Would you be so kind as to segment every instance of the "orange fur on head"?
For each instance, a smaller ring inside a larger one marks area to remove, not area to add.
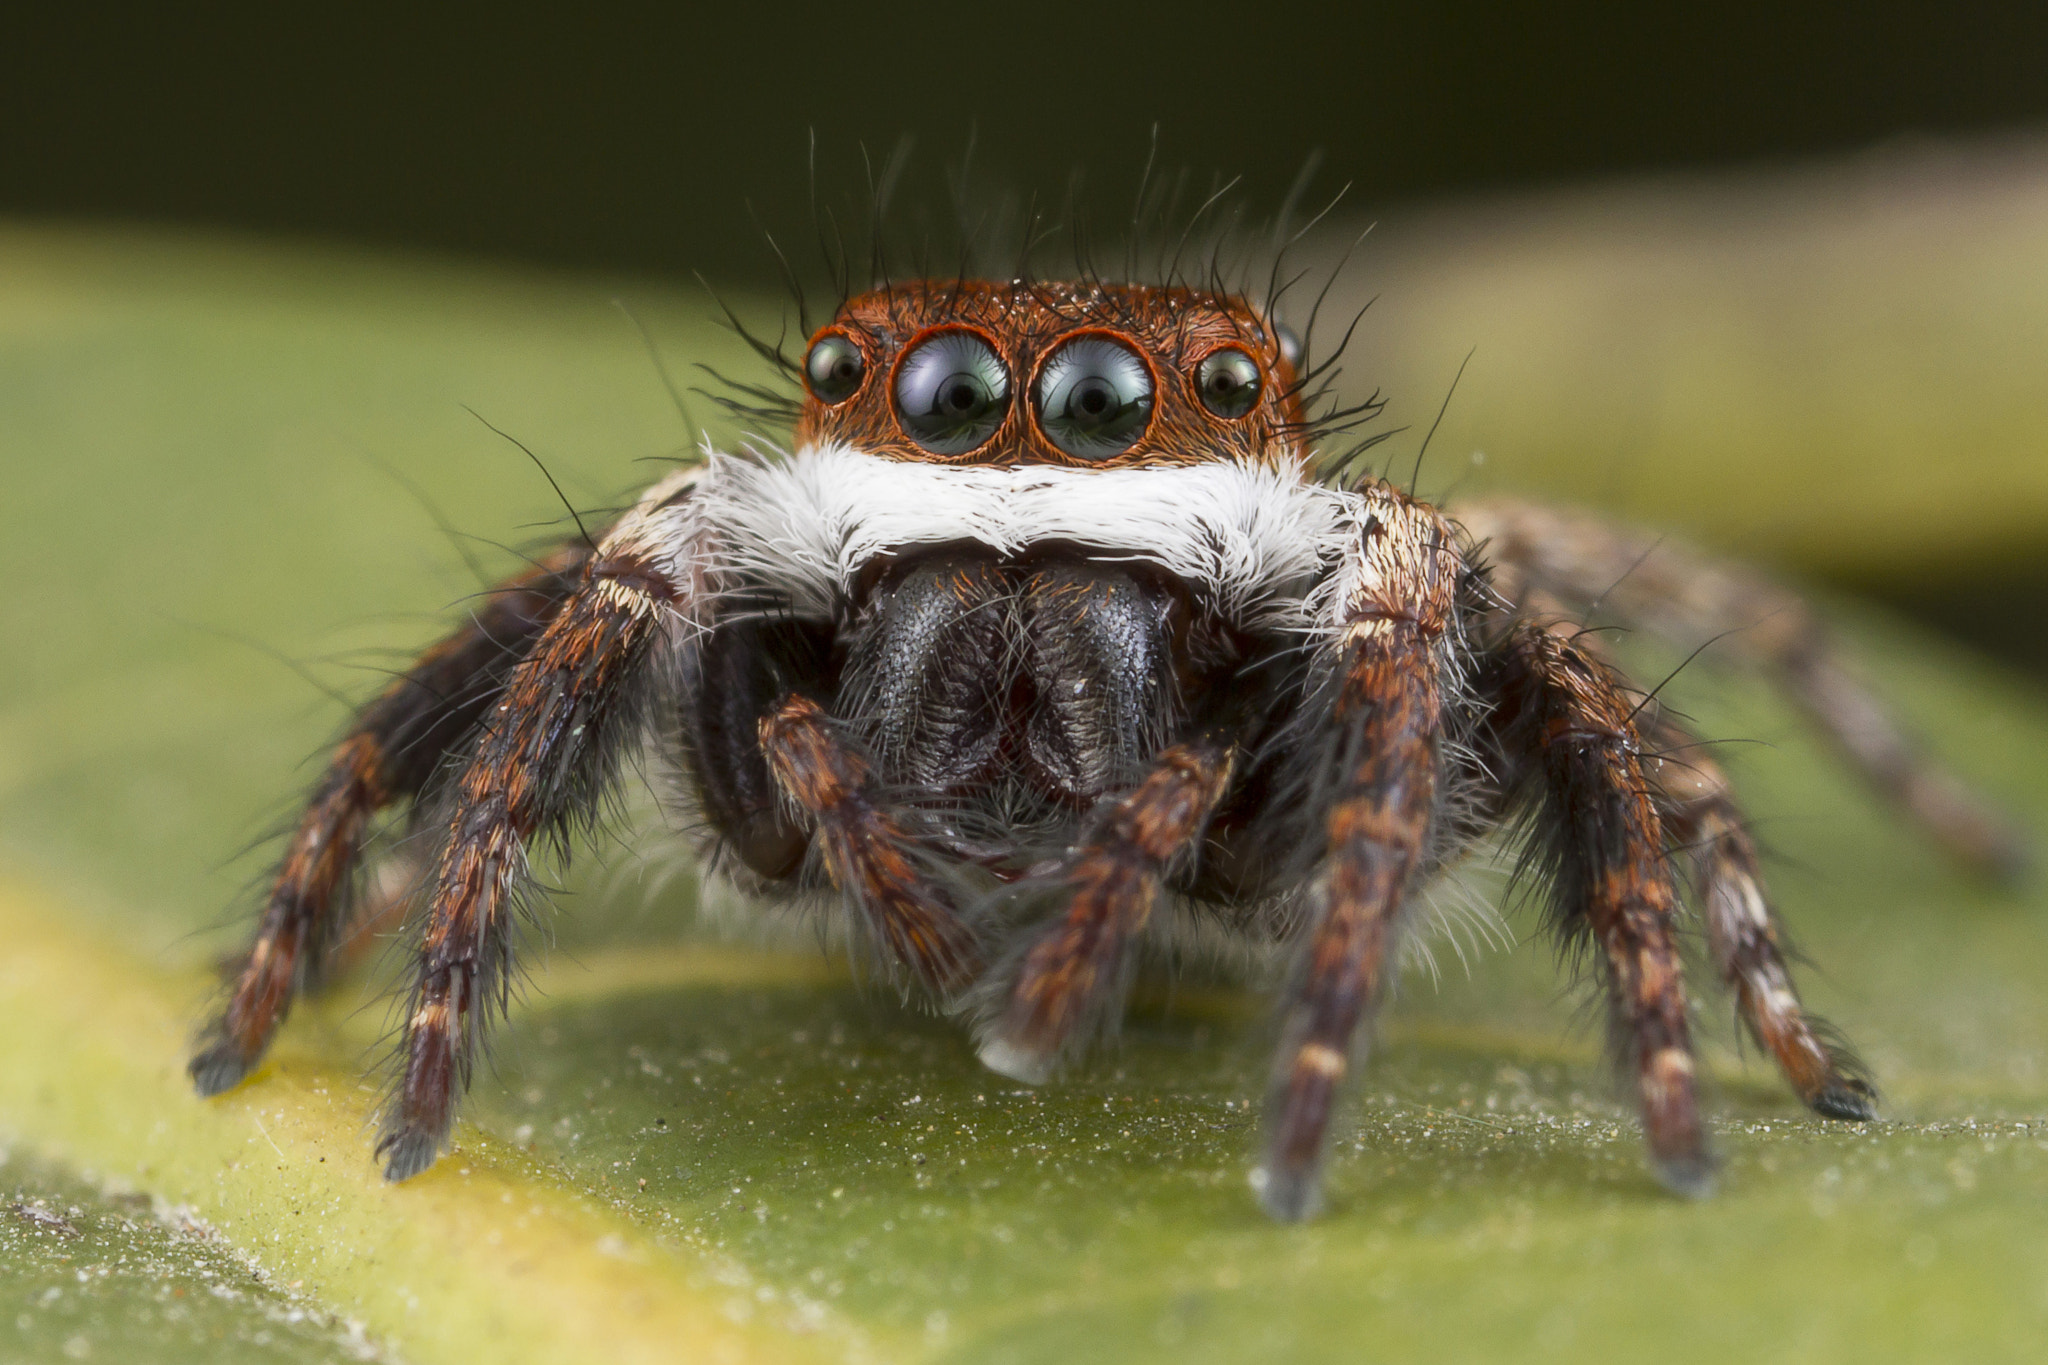
[[[1255,307],[1236,297],[1181,288],[1081,283],[1053,284],[919,281],[876,290],[851,298],[810,342],[835,333],[848,339],[861,350],[865,371],[857,391],[834,405],[807,390],[795,434],[798,447],[841,443],[873,455],[935,463],[985,465],[1050,464],[1092,468],[1195,464],[1218,459],[1298,460],[1304,457],[1304,417],[1298,380],[1274,327]],[[1040,428],[1032,396],[1042,363],[1060,344],[1078,335],[1106,336],[1130,347],[1148,366],[1154,386],[1154,407],[1146,430],[1131,447],[1105,459],[1081,458],[1062,451]],[[968,330],[990,344],[1010,372],[1009,410],[989,439],[965,454],[938,454],[921,446],[901,427],[894,399],[896,368],[915,343],[938,330]],[[1204,406],[1195,388],[1196,369],[1207,356],[1225,347],[1242,350],[1257,362],[1262,380],[1258,402],[1242,417],[1222,418]]]

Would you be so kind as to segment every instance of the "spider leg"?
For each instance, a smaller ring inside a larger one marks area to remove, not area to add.
[[[1687,850],[1693,864],[1695,899],[1706,924],[1711,957],[1722,978],[1736,993],[1739,1014],[1754,1038],[1773,1057],[1804,1102],[1827,1118],[1866,1121],[1875,1117],[1875,1090],[1850,1051],[1832,1038],[1826,1024],[1804,1012],[1792,981],[1780,923],[1764,885],[1758,849],[1722,770],[1707,753],[1705,745],[1660,702],[1645,702],[1638,724],[1655,750],[1643,756],[1643,766],[1664,831],[1674,848]],[[1527,591],[1523,604],[1560,621],[1564,614],[1545,588]],[[1581,633],[1574,637],[1575,648],[1616,668],[1595,637]]]
[[[1692,854],[1697,902],[1705,918],[1711,955],[1719,972],[1736,993],[1740,1016],[1756,1040],[1775,1060],[1802,1100],[1816,1112],[1834,1119],[1865,1121],[1875,1118],[1875,1090],[1848,1049],[1833,1040],[1826,1025],[1804,1011],[1792,981],[1779,926],[1762,880],[1757,849],[1720,767],[1706,756],[1698,740],[1676,721],[1661,713],[1648,729],[1659,752],[1643,763],[1668,837]]]
[[[826,869],[834,884],[853,899],[865,922],[895,961],[910,968],[925,985],[943,997],[963,987],[979,971],[979,957],[973,939],[946,897],[919,866],[914,854],[917,842],[901,816],[883,801],[869,763],[837,732],[819,704],[806,696],[790,695],[760,721],[760,744],[779,787],[816,825]]]
[[[1522,778],[1534,809],[1531,855],[1547,874],[1560,934],[1568,944],[1590,935],[1596,949],[1591,958],[1607,990],[1617,1048],[1635,1074],[1653,1170],[1668,1189],[1699,1196],[1711,1191],[1712,1171],[1699,1112],[1682,969],[1672,932],[1678,901],[1665,859],[1665,837],[1651,784],[1644,772],[1633,704],[1615,674],[1598,657],[1576,646],[1568,628],[1520,617],[1511,623],[1492,654],[1499,673],[1491,679],[1502,775]]]
[[[1220,735],[1206,736],[1162,750],[1138,785],[1102,808],[1087,839],[1046,882],[1067,896],[1065,912],[1033,940],[980,1039],[980,1058],[991,1070],[1031,1084],[1046,1080],[1065,1047],[1086,1033],[1085,1022],[1116,1000],[1126,977],[1127,945],[1146,923],[1157,903],[1168,868],[1193,850],[1230,781],[1235,747]]]
[[[1876,697],[1855,676],[1818,617],[1798,596],[1741,567],[1587,515],[1505,500],[1472,504],[1459,510],[1459,519],[1492,560],[1494,585],[1512,601],[1524,604],[1531,592],[1546,592],[1570,608],[1655,632],[1688,648],[1714,642],[1722,654],[1764,671],[1816,723],[1862,779],[1905,812],[1960,862],[1994,877],[2016,878],[2029,864],[2029,844],[2018,828],[1918,751]]]
[[[432,647],[360,713],[334,751],[274,874],[253,942],[232,976],[228,999],[192,1057],[189,1070],[200,1095],[214,1095],[237,1084],[261,1058],[295,997],[325,974],[350,914],[348,891],[368,824],[382,809],[417,797],[431,783],[446,753],[473,731],[516,662],[567,597],[589,554],[580,546],[559,551],[537,567],[489,593],[464,627]]]
[[[452,812],[417,959],[417,979],[400,1046],[402,1077],[385,1113],[377,1149],[387,1180],[403,1180],[431,1166],[446,1138],[484,1033],[509,996],[514,921],[527,873],[526,842],[537,835],[565,836],[570,819],[591,812],[609,786],[615,764],[651,697],[651,666],[677,633],[701,628],[706,596],[690,491],[696,471],[684,471],[656,485],[600,542],[577,585],[512,674],[462,773],[452,784]]]
[[[1396,978],[1403,913],[1429,862],[1433,828],[1437,821],[1445,688],[1451,667],[1447,633],[1463,568],[1447,525],[1431,511],[1382,486],[1366,490],[1358,540],[1337,572],[1322,705],[1298,743],[1321,769],[1311,778],[1310,793],[1320,815],[1324,853],[1310,890],[1311,923],[1286,1012],[1267,1107],[1264,1158],[1251,1177],[1262,1204],[1275,1218],[1297,1221],[1318,1207],[1326,1134],[1341,1083],[1353,1064],[1353,1035],[1376,1011]]]

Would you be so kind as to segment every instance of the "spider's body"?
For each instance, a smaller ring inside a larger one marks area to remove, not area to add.
[[[662,480],[592,544],[572,546],[499,593],[357,719],[284,856],[256,942],[193,1075],[211,1093],[244,1076],[335,939],[348,874],[377,811],[410,801],[442,830],[396,1094],[380,1149],[395,1180],[428,1166],[444,1142],[481,1033],[504,999],[527,843],[591,812],[625,752],[646,742],[674,755],[711,864],[764,896],[830,894],[883,964],[974,1017],[984,1062],[1037,1081],[1121,1007],[1135,938],[1159,917],[1207,917],[1227,933],[1296,947],[1258,1185],[1269,1210],[1293,1218],[1313,1208],[1325,1127],[1361,1026],[1390,988],[1410,910],[1431,873],[1489,830],[1522,819],[1561,933],[1591,946],[1660,1177],[1690,1193],[1709,1180],[1678,954],[1673,849],[1687,852],[1711,954],[1750,1027],[1810,1106],[1834,1118],[1869,1118],[1872,1091],[1799,1008],[1745,829],[1718,772],[1671,717],[1642,702],[1569,619],[1596,600],[1647,625],[1703,635],[1768,618],[1770,637],[1748,642],[1903,802],[1958,843],[1995,855],[1996,829],[1908,754],[1831,662],[1809,617],[1764,585],[1580,519],[1507,505],[1466,509],[1461,524],[1383,482],[1334,487],[1314,477],[1293,339],[1240,299],[1184,289],[971,283],[898,285],[850,300],[811,342],[792,452],[715,456]]]

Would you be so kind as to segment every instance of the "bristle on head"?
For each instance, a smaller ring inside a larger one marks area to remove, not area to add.
[[[1334,346],[1318,345],[1323,305],[1352,251],[1331,270],[1298,268],[1290,256],[1343,202],[1345,189],[1318,204],[1307,199],[1320,158],[1310,155],[1275,215],[1262,221],[1246,210],[1235,179],[1161,171],[1156,127],[1135,191],[1100,233],[1091,217],[1086,184],[1077,173],[1056,200],[992,191],[972,177],[972,140],[957,165],[945,168],[943,206],[935,213],[906,191],[910,147],[901,143],[884,159],[861,149],[861,188],[843,204],[820,192],[816,136],[808,157],[817,266],[805,268],[766,227],[762,233],[797,315],[763,332],[726,310],[726,319],[774,373],[764,382],[711,373],[712,397],[763,436],[792,431],[798,446],[834,439],[898,459],[977,464],[1151,465],[1248,458],[1291,462],[1326,483],[1344,480],[1377,438],[1329,448],[1382,410],[1378,394],[1347,403],[1336,397],[1337,362],[1360,319],[1347,318]],[[1104,452],[1042,437],[1042,366],[1059,342],[1087,329],[1127,346],[1149,368],[1157,410],[1144,418],[1142,435]],[[944,441],[923,440],[902,427],[898,363],[914,342],[938,327],[981,333],[1009,371],[1001,418]],[[1197,364],[1224,344],[1255,357],[1261,382],[1256,409],[1222,418],[1202,404]],[[860,349],[864,379],[858,394],[827,401],[805,378],[805,359],[789,345],[791,321],[810,346],[835,333]],[[828,316],[816,307],[820,297],[837,299]]]

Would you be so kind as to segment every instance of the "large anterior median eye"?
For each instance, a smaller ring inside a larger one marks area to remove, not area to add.
[[[1144,434],[1153,406],[1153,384],[1149,370],[1137,353],[1122,343],[1106,337],[1082,336],[1068,342],[1050,355],[1041,367],[1035,394],[1040,426],[1059,449],[1080,459],[1101,460],[1130,448]]]
[[[921,446],[937,454],[953,455],[969,453],[986,442],[1001,425],[1008,408],[1011,381],[1004,363],[984,339],[969,331],[950,331],[933,334],[905,355],[899,365],[895,386],[895,404],[903,429]]]
[[[836,405],[852,397],[861,387],[865,374],[866,363],[862,351],[852,339],[840,333],[826,333],[813,344],[805,360],[805,377],[812,394],[827,404]]]

